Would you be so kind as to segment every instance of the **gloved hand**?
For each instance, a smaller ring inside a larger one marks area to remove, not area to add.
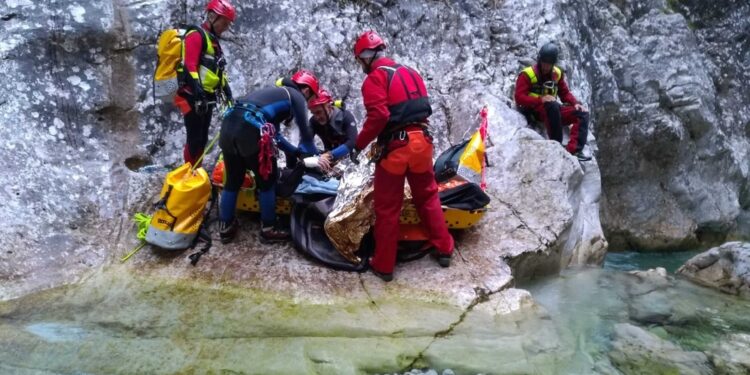
[[[319,166],[319,157],[315,156],[311,156],[311,157],[304,158],[303,161],[306,167],[309,168],[314,168]]]
[[[360,163],[358,159],[359,156],[361,152],[361,150],[356,147],[350,152],[350,159],[355,165],[359,165]]]
[[[203,100],[196,100],[195,103],[195,110],[198,115],[202,115],[207,114],[210,110],[210,105],[208,101],[204,98]]]
[[[229,107],[233,106],[233,97],[231,89],[228,84],[226,84],[223,89],[224,95],[224,99]]]
[[[207,113],[209,109],[209,104],[207,99],[206,94],[198,80],[191,80],[191,89],[193,94],[193,98],[195,110],[197,114],[201,115]]]

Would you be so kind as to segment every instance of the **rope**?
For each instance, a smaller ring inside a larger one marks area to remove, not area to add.
[[[141,242],[130,252],[121,258],[121,262],[125,262],[131,257],[143,248],[146,244],[145,239],[149,224],[151,221],[151,216],[140,213],[136,213],[133,218],[133,222],[136,224],[138,230],[136,236]]]
[[[190,170],[191,174],[195,170],[196,166],[200,165],[205,156],[209,153],[219,138],[220,132],[217,132],[217,133],[209,144],[204,150],[202,154],[198,160],[196,161],[194,165],[192,165]],[[188,174],[185,175],[188,176]]]
[[[148,226],[151,221],[152,217],[148,215],[141,213],[136,213],[134,216],[133,221],[136,223],[138,230],[136,237],[141,240],[145,240]]]
[[[273,124],[267,123],[261,128],[261,138],[259,142],[260,151],[259,156],[259,173],[263,180],[268,180],[273,168],[274,144],[275,128]]]
[[[481,139],[484,144],[485,142],[484,148],[485,146],[485,157],[480,162],[482,163],[481,168],[481,179],[480,186],[483,191],[486,190],[487,185],[486,180],[486,174],[487,160],[486,155],[487,151],[486,140],[488,136],[488,109],[485,105],[480,112],[481,122],[479,130]]]

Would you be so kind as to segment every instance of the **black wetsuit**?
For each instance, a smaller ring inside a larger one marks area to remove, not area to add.
[[[352,113],[348,111],[334,107],[331,113],[327,124],[321,124],[310,118],[309,122],[314,134],[318,136],[323,142],[325,150],[330,151],[335,161],[346,156],[354,147],[357,135],[356,121]]]
[[[274,124],[277,135],[276,139],[279,146],[284,152],[297,153],[299,149],[289,143],[280,133],[280,124],[288,119],[293,118],[299,130],[301,140],[299,151],[304,152],[315,153],[313,141],[313,134],[307,122],[307,109],[306,100],[299,90],[289,87],[271,87],[259,90],[237,99],[235,109],[223,120],[221,132],[220,143],[224,156],[227,180],[224,188],[233,191],[238,191],[244,178],[245,169],[251,169],[258,177],[257,186],[262,190],[268,190],[278,178],[275,156],[272,174],[267,181],[263,181],[259,178],[258,169],[258,162],[260,131],[258,127],[266,123]]]
[[[295,153],[301,152],[280,135],[280,123],[293,118],[300,132],[300,151],[305,152],[310,151],[315,154],[312,132],[309,127],[307,119],[307,101],[293,83],[285,82],[283,87],[270,87],[256,91],[237,100],[233,109],[222,122],[221,134],[219,143],[223,153],[226,177],[220,204],[220,218],[222,222],[229,223],[233,220],[238,193],[244,180],[245,171],[249,169],[253,171],[258,190],[261,218],[264,227],[276,225],[276,204],[275,185],[278,178],[278,170],[275,152],[272,158],[272,172],[265,180],[259,173],[259,161],[261,132],[260,128],[267,123],[273,124],[276,135],[276,142],[283,151]]]

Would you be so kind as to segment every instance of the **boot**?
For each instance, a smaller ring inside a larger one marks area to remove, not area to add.
[[[261,239],[265,242],[275,242],[287,240],[290,238],[290,234],[288,231],[278,228],[274,226],[262,226],[261,231]]]
[[[434,256],[437,262],[440,266],[444,268],[448,268],[450,266],[452,255],[448,254],[443,254],[436,251],[434,254]]]
[[[372,273],[376,276],[383,280],[385,282],[389,282],[393,280],[393,273],[382,273],[376,270],[371,266],[369,268]]]
[[[580,161],[588,161],[592,159],[592,157],[586,155],[581,151],[577,152],[573,155]]]
[[[237,219],[235,218],[231,223],[223,222],[223,220],[220,224],[220,239],[223,244],[227,244],[231,242],[234,238],[236,236],[239,224]]]

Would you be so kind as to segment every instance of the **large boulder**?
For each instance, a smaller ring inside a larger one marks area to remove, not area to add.
[[[49,5],[18,0],[4,8],[0,67],[14,78],[0,83],[2,90],[13,93],[0,104],[0,115],[11,125],[0,128],[6,146],[0,152],[4,161],[0,170],[9,179],[0,195],[5,204],[0,207],[0,217],[4,224],[0,238],[0,299],[9,299],[33,291],[75,281],[131,249],[136,243],[131,218],[136,211],[149,211],[165,172],[179,163],[184,134],[179,114],[171,104],[153,100],[150,81],[155,62],[154,46],[160,29],[183,22],[194,23],[202,17],[204,1],[86,3],[70,0]],[[500,5],[471,2],[456,7],[446,3],[397,2],[383,6],[378,3],[297,1],[237,3],[239,17],[223,44],[227,54],[232,87],[237,95],[271,84],[276,78],[303,67],[313,69],[336,97],[344,97],[359,119],[364,117],[359,86],[364,76],[351,57],[351,41],[363,30],[374,26],[387,40],[391,56],[424,72],[434,105],[433,123],[439,152],[471,133],[479,124],[478,113],[485,104],[490,108],[490,136],[495,147],[489,148],[488,191],[494,201],[482,223],[461,238],[458,247],[467,259],[495,257],[490,267],[479,274],[507,273],[503,264],[510,264],[520,278],[554,273],[569,265],[600,263],[607,246],[599,220],[600,177],[596,161],[581,165],[558,145],[527,129],[525,119],[512,109],[509,88],[523,59],[534,55],[536,46],[518,44],[518,36],[534,41],[543,24],[526,25],[522,34],[510,35],[524,19],[505,16],[527,10],[542,18],[544,11],[515,2]],[[573,86],[584,99],[589,91],[581,73],[571,72]],[[271,272],[241,258],[246,273]],[[255,235],[241,246],[260,248]],[[479,280],[477,285],[502,283]],[[211,134],[218,130],[216,116]],[[563,29],[558,20],[555,33]]]
[[[699,284],[714,288],[726,293],[750,298],[750,243],[736,242],[730,242],[715,248],[711,249],[692,258],[677,270],[678,273]]]
[[[592,88],[592,99],[603,184],[602,215],[606,234],[613,247],[643,250],[674,249],[718,244],[729,236],[748,236],[748,136],[750,93],[738,85],[750,77],[746,67],[750,50],[746,37],[739,31],[747,28],[750,5],[729,0],[716,2],[642,0],[629,2],[593,1],[573,1],[576,12],[565,13],[575,27],[574,42],[583,42],[585,48],[569,48],[583,62]]]

